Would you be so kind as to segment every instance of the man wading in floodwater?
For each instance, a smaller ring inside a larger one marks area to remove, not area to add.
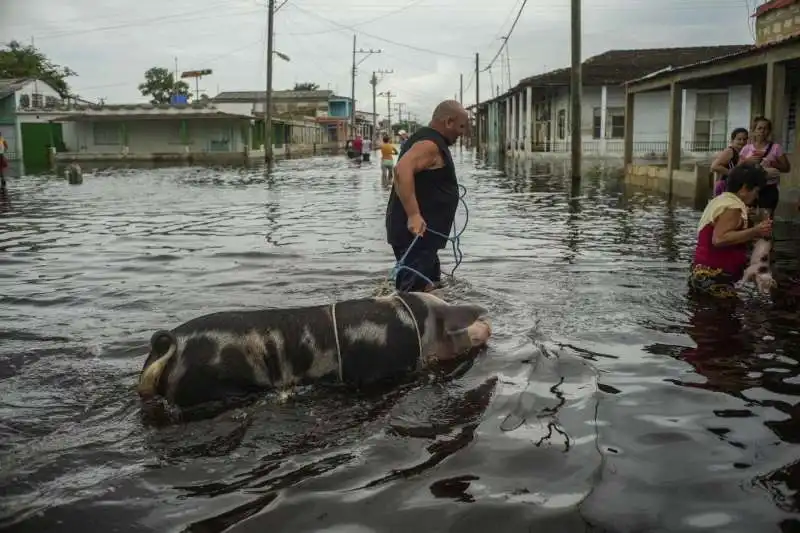
[[[418,130],[403,144],[395,170],[395,178],[390,195],[385,218],[388,243],[392,246],[396,258],[400,260],[411,245],[416,235],[421,235],[404,259],[404,265],[416,270],[438,285],[441,278],[438,250],[444,248],[448,242],[446,238],[425,230],[431,229],[444,235],[449,235],[454,219],[459,200],[458,182],[452,158],[449,149],[465,131],[468,123],[468,114],[457,101],[448,100],[439,104],[434,111],[429,126]],[[402,291],[429,291],[436,288],[410,270],[400,269],[396,274],[395,289]]]

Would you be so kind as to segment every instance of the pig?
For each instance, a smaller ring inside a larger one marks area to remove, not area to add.
[[[485,346],[491,334],[491,325],[484,307],[470,304],[450,304],[434,294],[414,292],[344,301],[328,305],[280,309],[226,311],[200,316],[170,330],[159,330],[152,335],[148,354],[139,378],[137,390],[142,402],[160,402],[177,409],[191,408],[210,402],[222,402],[252,393],[316,383],[337,383],[357,387],[410,376],[440,361],[453,360],[475,348]]]
[[[750,264],[745,270],[743,275],[742,282],[753,280],[762,294],[769,294],[771,289],[777,285],[772,275],[770,268],[770,262],[771,240],[764,238],[760,238],[754,245],[750,260]]]

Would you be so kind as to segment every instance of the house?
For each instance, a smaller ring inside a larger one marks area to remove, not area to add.
[[[243,161],[249,157],[261,157],[252,150],[250,141],[252,117],[248,114],[239,114],[223,111],[207,103],[189,104],[148,104],[81,106],[69,106],[69,113],[51,119],[54,124],[71,124],[71,128],[65,130],[64,144],[68,147],[68,151],[55,154],[55,161],[116,161],[125,160],[148,161],[235,162]]]
[[[351,98],[336,95],[329,90],[302,91],[285,90],[272,92],[273,117],[311,117],[317,123],[320,131],[317,137],[324,143],[335,143],[342,146],[350,133],[350,117],[352,102]],[[226,91],[213,98],[214,103],[222,109],[238,113],[251,113],[257,120],[254,128],[263,130],[264,103],[266,99],[266,91]],[[356,112],[356,131],[363,134],[370,134],[372,122],[359,119],[360,112]],[[295,138],[296,136],[283,130],[284,126],[277,126],[273,118],[273,139]]]
[[[624,162],[629,174],[635,170],[633,163],[643,116],[636,108],[649,100],[666,101],[667,120],[666,135],[668,140],[667,167],[663,177],[672,192],[674,182],[689,182],[688,188],[705,194],[711,186],[707,183],[691,183],[692,176],[685,176],[680,164],[686,154],[681,139],[687,128],[693,128],[695,137],[719,143],[726,140],[732,126],[749,127],[754,116],[763,115],[772,120],[773,139],[783,145],[792,166],[792,172],[781,180],[785,190],[791,191],[800,186],[800,160],[796,130],[796,115],[800,99],[800,0],[772,0],[760,6],[756,12],[756,43],[713,58],[677,65],[630,80],[626,83],[626,129],[634,133],[625,139]],[[686,94],[697,94],[697,106]],[[707,103],[705,108],[699,104],[701,96]],[[650,169],[644,168],[641,172],[652,173]]]
[[[62,105],[63,99],[54,87],[41,80],[30,78],[0,79],[0,131],[10,147],[7,156],[10,161],[20,161],[29,169],[47,168],[50,146],[62,147],[62,130],[60,125],[53,126],[49,121],[56,113],[56,108]]]
[[[707,60],[746,49],[747,45],[691,47],[629,50],[612,50],[589,58],[582,63],[582,115],[581,134],[584,154],[598,156],[623,156],[625,134],[625,82],[660,70]],[[563,68],[526,78],[508,92],[480,104],[477,115],[481,147],[497,150],[503,145],[513,156],[528,156],[534,153],[566,154],[570,149],[570,68]],[[683,132],[684,148],[691,153],[704,153],[722,148],[730,124],[746,124],[749,114],[750,92],[747,86],[731,86],[725,98],[691,90],[685,93],[687,115]],[[664,94],[642,96],[636,104],[635,152],[642,156],[658,157],[666,153],[668,113],[668,97]]]

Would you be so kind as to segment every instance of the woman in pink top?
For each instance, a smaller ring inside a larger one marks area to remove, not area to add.
[[[780,179],[780,173],[790,172],[790,164],[786,155],[783,151],[781,145],[772,141],[772,124],[769,119],[759,116],[754,119],[750,135],[750,143],[744,146],[740,152],[739,165],[746,163],[760,164],[767,171],[768,177],[766,186],[760,190],[757,202],[757,206],[768,210],[772,218],[779,201],[779,193],[778,186]]]

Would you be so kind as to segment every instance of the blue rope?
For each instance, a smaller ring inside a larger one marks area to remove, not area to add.
[[[466,188],[462,184],[458,184],[460,192],[459,196],[459,200],[464,207],[465,213],[465,218],[464,223],[460,231],[456,231],[454,220],[453,227],[453,235],[450,236],[427,227],[425,231],[444,238],[452,244],[454,259],[455,263],[449,275],[453,278],[455,270],[460,266],[460,264],[463,259],[463,254],[460,247],[460,237],[464,232],[468,224],[469,218],[469,210],[465,198],[467,192]],[[423,279],[430,285],[434,285],[433,281],[415,269],[406,265],[405,260],[411,250],[420,238],[420,235],[415,235],[413,240],[401,258],[397,261],[390,274],[390,280],[395,281],[398,273],[403,270],[409,271]]]

